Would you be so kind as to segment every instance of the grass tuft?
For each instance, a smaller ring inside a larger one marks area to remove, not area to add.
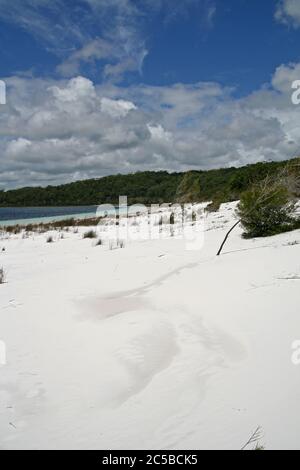
[[[5,283],[6,281],[6,275],[3,267],[1,267],[0,270],[0,285]]]
[[[91,230],[89,231],[85,233],[84,232],[83,238],[86,239],[93,239],[97,238],[97,235],[95,231],[93,230]]]

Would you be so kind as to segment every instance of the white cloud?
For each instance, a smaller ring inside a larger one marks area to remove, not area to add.
[[[0,184],[6,186],[21,186],[27,184],[50,184],[121,172],[151,169],[183,170],[247,164],[257,161],[280,160],[300,154],[299,106],[294,106],[291,101],[291,81],[300,69],[299,64],[278,67],[269,86],[261,89],[241,99],[234,98],[231,91],[215,83],[179,84],[164,87],[132,86],[127,88],[108,84],[96,85],[90,80],[80,76],[74,79],[57,81],[15,77],[7,79],[8,91],[8,105],[0,107]]]
[[[85,30],[75,22],[69,12],[64,0],[14,0],[13,2],[9,0],[0,0],[0,19],[16,24],[24,30],[31,34],[39,40],[59,53],[65,49],[71,47],[75,44],[82,44],[87,38]]]
[[[96,38],[88,42],[81,48],[80,48],[74,52],[64,61],[57,67],[57,71],[63,76],[69,77],[73,76],[79,72],[81,63],[84,62],[93,63],[97,60],[118,57],[114,48],[112,44],[100,38]]]
[[[149,124],[148,126],[149,132],[150,130],[151,137],[153,141],[170,142],[172,138],[172,133],[168,132],[164,129],[162,125],[153,125]]]
[[[56,80],[38,79],[31,77],[11,77],[6,80],[8,87],[8,104],[0,107],[0,184],[7,186],[21,186],[27,184],[46,184],[144,169],[182,170],[244,164],[271,159],[280,160],[299,154],[300,138],[299,124],[300,108],[291,104],[291,83],[300,77],[300,64],[281,65],[275,71],[270,84],[242,99],[233,98],[232,90],[215,83],[178,84],[158,87],[142,85],[126,87],[116,86],[125,73],[141,71],[147,51],[141,30],[147,13],[151,16],[163,11],[166,23],[187,17],[192,8],[201,3],[203,16],[209,27],[216,13],[214,0],[186,0],[174,4],[173,0],[81,0],[81,9],[75,13],[67,8],[64,0],[13,0],[0,0],[0,18],[15,22],[43,42],[62,59],[58,70],[64,78]],[[298,23],[299,2],[286,0],[279,3],[276,16],[280,21]],[[99,86],[79,74],[82,64],[101,65],[104,81]],[[101,36],[90,33],[95,23],[100,26]],[[80,14],[80,21],[73,21],[76,14]]]
[[[136,110],[137,108],[132,102],[123,100],[113,100],[109,98],[102,98],[101,101],[101,110],[105,113],[106,113],[113,118],[117,118],[126,117],[128,113],[132,110]]]
[[[17,157],[18,155],[22,155],[31,147],[31,143],[29,140],[22,138],[18,138],[18,139],[10,141],[7,146],[6,150],[6,154],[10,157]]]
[[[217,12],[217,9],[215,4],[213,4],[208,8],[207,13],[207,21],[209,26],[212,26]]]
[[[300,79],[300,64],[291,63],[291,64],[279,66],[276,70],[272,80],[272,84],[275,89],[281,92],[291,92],[293,82]]]
[[[95,91],[93,83],[91,80],[79,76],[79,77],[74,78],[69,81],[66,87],[62,88],[58,86],[49,87],[50,92],[51,91],[58,102],[62,102],[64,104],[67,102],[80,102],[81,99],[88,98],[95,98]]]
[[[33,36],[51,52],[59,57],[61,61],[56,70],[61,76],[69,78],[82,72],[82,65],[94,66],[102,78],[115,83],[120,82],[126,73],[141,73],[144,61],[148,53],[145,36],[148,23],[152,21],[157,14],[161,13],[166,23],[180,19],[186,18],[191,14],[199,14],[199,23],[211,25],[216,11],[214,0],[182,0],[178,2],[171,0],[85,0],[76,1],[76,7],[71,8],[67,0],[0,0],[0,19],[17,25]]]
[[[122,78],[121,73],[129,72],[139,72],[145,55],[145,48],[142,30],[139,26],[139,21],[142,17],[133,0],[80,0],[73,9],[65,0],[13,0],[0,0],[0,19],[17,25],[33,36],[51,52],[63,59],[57,70],[62,76],[71,77],[79,73],[82,64],[94,65],[98,61],[105,60],[112,68],[112,75],[117,75],[113,71],[119,69],[118,78]],[[102,73],[104,70],[104,65],[102,65]]]
[[[296,28],[300,26],[300,4],[299,0],[280,0],[277,6],[275,16],[277,20],[285,24],[290,24]]]

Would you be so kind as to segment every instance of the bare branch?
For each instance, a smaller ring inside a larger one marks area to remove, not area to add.
[[[249,440],[247,442],[242,448],[241,450],[246,450],[246,448],[253,444],[256,444],[256,451],[258,448],[258,442],[261,440],[262,436],[262,429],[260,425],[251,436]]]

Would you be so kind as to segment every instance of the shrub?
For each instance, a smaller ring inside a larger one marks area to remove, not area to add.
[[[181,181],[177,188],[176,195],[176,201],[182,203],[195,202],[201,199],[201,180],[199,172],[194,171],[190,171],[183,174]]]
[[[53,243],[54,241],[52,236],[50,236],[48,237],[46,242],[49,243]]]
[[[22,229],[19,225],[14,225],[16,226],[9,226],[5,227],[5,230],[7,233],[16,235],[20,233]]]
[[[103,243],[102,239],[98,239],[95,245],[96,246],[102,246],[103,244]]]
[[[84,240],[85,239],[93,239],[97,238],[97,235],[95,231],[93,230],[91,230],[87,232],[83,235]]]
[[[5,283],[5,278],[6,278],[4,269],[2,266],[0,269],[0,285]]]
[[[118,239],[117,242],[117,246],[122,249],[125,248],[125,241],[123,240]]]
[[[221,200],[215,200],[209,204],[206,208],[205,210],[209,213],[218,212],[222,203],[221,204]]]
[[[238,208],[238,214],[245,230],[244,237],[248,238],[257,237],[269,236],[295,229],[299,225],[299,221],[292,216],[295,209],[295,204],[291,199],[289,192],[287,188],[282,181],[271,181],[268,177],[265,181],[255,186],[251,189],[243,193]]]

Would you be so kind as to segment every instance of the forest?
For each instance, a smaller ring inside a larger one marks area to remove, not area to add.
[[[121,174],[74,182],[58,186],[36,187],[28,187],[12,190],[0,190],[0,207],[65,206],[96,205],[108,203],[113,204],[118,204],[119,196],[127,196],[129,205],[138,203],[147,205],[161,203],[213,201],[217,203],[239,200],[241,194],[254,184],[281,171],[287,165],[296,173],[300,173],[300,157],[289,161],[258,163],[238,168],[233,167],[201,171],[189,171],[181,173],[170,173],[166,171],[149,172],[140,172],[125,175]]]

